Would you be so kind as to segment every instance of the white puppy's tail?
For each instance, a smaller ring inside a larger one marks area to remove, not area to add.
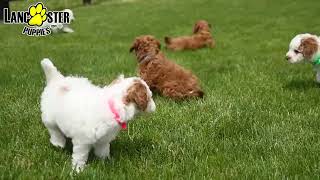
[[[41,65],[45,74],[47,83],[49,83],[53,80],[63,78],[63,76],[57,69],[53,64],[48,58],[44,58],[41,62]]]

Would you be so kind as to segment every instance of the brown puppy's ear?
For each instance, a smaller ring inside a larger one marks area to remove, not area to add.
[[[147,107],[148,103],[148,99],[147,90],[146,88],[141,82],[137,81],[127,90],[127,94],[124,100],[125,104],[134,103],[136,104],[138,108],[142,111],[145,111]]]
[[[136,49],[138,41],[137,43],[137,38],[133,43],[129,51],[130,53],[134,50]]]
[[[129,52],[131,53],[134,49],[135,51],[135,44],[133,44],[130,49]]]
[[[164,40],[166,44],[170,44],[171,42],[171,38],[166,36],[165,38],[164,36]]]
[[[156,41],[157,45],[160,50],[161,48],[161,44],[157,39]]]
[[[311,59],[314,54],[318,51],[318,44],[316,40],[314,38],[310,37],[308,38],[302,39],[301,43],[299,47],[299,49],[302,53],[305,58],[307,59]]]
[[[197,22],[194,27],[193,32],[195,34],[200,30],[200,26]]]

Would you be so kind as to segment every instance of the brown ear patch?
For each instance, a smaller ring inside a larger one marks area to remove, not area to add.
[[[149,97],[148,99],[147,91],[146,87],[141,82],[137,80],[137,82],[136,80],[132,86],[128,88],[127,93],[127,94],[124,100],[125,104],[134,103],[136,104],[139,109],[143,111],[146,110],[148,103]]]
[[[136,49],[136,43],[137,45],[136,39],[135,41],[130,48],[129,52],[131,53],[132,51]]]
[[[195,34],[201,31],[210,31],[211,26],[212,25],[207,22],[208,21],[203,20],[199,20],[199,22],[198,20],[194,26],[193,33]]]
[[[142,41],[138,38],[136,38],[133,43],[131,47],[130,48],[130,52],[135,51],[136,51],[138,47],[141,42]]]
[[[161,43],[157,40],[156,39],[156,43],[160,51],[161,47]]]
[[[307,59],[311,59],[314,54],[318,51],[318,44],[316,40],[314,38],[310,37],[309,38],[303,39],[302,38],[301,45],[300,44],[299,49],[302,53],[305,58]]]
[[[198,33],[199,29],[200,31],[200,27],[199,23],[196,23],[194,27],[193,32],[194,34]]]
[[[129,51],[130,52],[132,52],[135,48],[136,47],[132,46]]]
[[[146,35],[143,41],[147,44],[149,44],[146,46],[152,47],[150,46],[155,47],[156,44],[156,49],[157,47],[159,51],[161,48],[161,43],[154,37],[150,35]]]

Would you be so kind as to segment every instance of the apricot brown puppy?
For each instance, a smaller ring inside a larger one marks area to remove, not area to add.
[[[193,35],[191,36],[187,36],[174,38],[166,37],[165,38],[166,47],[171,50],[176,51],[185,50],[190,49],[188,50],[193,50],[205,47],[215,48],[215,42],[210,32],[211,26],[207,21],[203,20],[200,20],[196,22],[196,23],[193,30]]]
[[[189,71],[169,60],[165,56],[160,50],[160,42],[150,35],[144,35],[136,38],[131,48],[130,47],[130,52],[134,51],[137,58],[139,64],[138,69],[140,77],[148,84],[151,90],[160,92],[163,96],[172,98],[176,100],[184,99],[194,97],[198,97],[202,98],[204,94],[199,85],[197,77],[195,76]]]

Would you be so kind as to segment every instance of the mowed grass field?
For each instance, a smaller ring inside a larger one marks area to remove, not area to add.
[[[289,42],[296,34],[306,32],[320,35],[320,1],[316,0],[191,0],[139,0],[126,2],[114,0],[100,2],[87,7],[71,4],[77,21],[72,24],[75,34],[57,34],[46,37],[28,37],[21,34],[24,25],[0,25],[0,179],[69,179],[73,177],[83,179],[241,179],[320,178],[320,87],[316,84],[312,66],[308,64],[290,65],[284,58]],[[193,71],[199,78],[206,94],[204,99],[178,102],[156,95],[157,112],[151,115],[139,116],[130,124],[127,131],[122,131],[111,145],[111,160],[102,161],[92,155],[84,172],[76,176],[71,176],[71,144],[65,149],[54,148],[49,142],[48,132],[41,122],[40,95],[45,85],[44,75],[39,62],[45,57],[50,58],[62,73],[89,77],[95,84],[104,85],[109,83],[118,75],[123,73],[127,76],[136,76],[136,58],[128,51],[135,37],[144,34],[152,34],[163,42],[163,36],[187,35],[191,33],[194,22],[200,19],[206,19],[211,23],[217,44],[216,48],[174,53],[163,49],[168,58]],[[20,2],[12,2],[12,10],[27,10],[30,3]],[[64,5],[55,6],[51,0],[48,4],[49,11]]]

